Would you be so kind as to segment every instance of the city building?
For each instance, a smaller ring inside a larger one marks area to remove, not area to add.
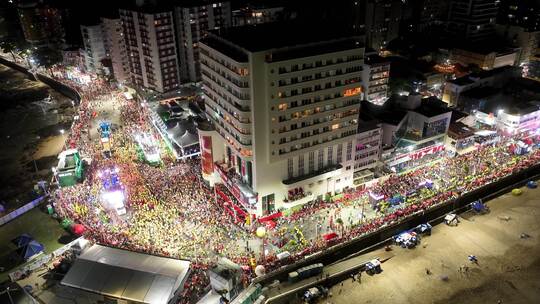
[[[24,35],[26,41],[31,44],[38,46],[43,46],[51,44],[61,44],[64,42],[65,34],[62,23],[62,19],[60,10],[49,6],[36,0],[23,0],[18,2],[17,10],[18,10],[19,19]]]
[[[0,4],[0,40],[5,41],[9,40],[14,41],[19,39],[23,37],[23,35],[18,15],[17,7],[11,3],[5,1]]]
[[[84,65],[87,72],[99,74],[103,73],[108,74],[104,69],[105,68],[103,60],[107,58],[106,53],[105,47],[104,36],[101,24],[96,24],[92,25],[82,25],[80,26],[83,39],[84,49]]]
[[[474,73],[452,80],[447,81],[444,87],[443,97],[443,101],[447,103],[449,106],[456,107],[462,106],[460,99],[461,94],[466,91],[477,87],[486,86],[491,86],[496,88],[500,88],[507,84],[512,79],[519,78],[521,75],[521,70],[519,67],[509,66],[504,66],[490,70]]]
[[[388,172],[399,172],[410,169],[436,158],[444,154],[445,148],[444,144],[447,131],[451,120],[452,112],[443,102],[434,97],[423,98],[420,94],[411,93],[407,96],[395,96],[383,106],[362,107],[362,112],[370,112],[367,114],[381,121],[383,136],[382,140],[383,150],[381,154],[381,160],[384,164],[384,169]]]
[[[475,129],[472,128],[463,123],[458,121],[459,122],[454,122],[449,125],[448,133],[445,142],[446,146],[446,150],[452,155],[461,155],[469,152],[475,150]]]
[[[178,53],[180,65],[180,78],[182,82],[199,82],[201,78],[200,67],[199,41],[204,37],[209,30],[231,26],[231,11],[230,2],[221,1],[202,2],[193,1],[181,2],[175,6],[174,15],[176,26],[176,32],[178,44]]]
[[[449,1],[445,0],[414,0],[405,2],[405,5],[403,9],[403,19],[405,19],[403,25],[402,32],[419,33],[432,32],[439,29],[446,21],[448,17],[448,9]]]
[[[258,24],[280,21],[294,19],[296,15],[294,12],[288,12],[284,6],[270,6],[260,3],[256,4],[249,4],[244,7],[237,9],[232,11],[232,26],[240,26]]]
[[[155,92],[162,93],[178,89],[180,84],[179,77],[178,60],[172,10],[163,6],[163,8],[151,5],[143,5],[128,9],[119,9],[122,24],[129,67],[129,82],[137,87],[150,90]]]
[[[375,172],[380,164],[380,160],[382,149],[383,132],[381,123],[377,120],[365,121],[360,118],[355,145],[355,157],[353,179],[353,185],[357,187],[366,183],[375,178]]]
[[[521,64],[528,63],[531,59],[536,53],[540,39],[540,30],[530,30],[524,27],[512,25],[502,25],[498,24],[496,28],[498,36],[503,38],[508,44],[520,49],[520,52],[517,60],[517,64]]]
[[[376,104],[382,104],[388,99],[388,85],[390,74],[390,61],[387,60],[375,54],[366,54],[364,62],[362,75],[364,95],[365,99]]]
[[[203,166],[214,170],[202,175],[212,183],[221,182],[227,187],[249,213],[260,215],[269,213],[323,197],[327,193],[334,193],[352,185],[354,146],[358,129],[359,104],[363,97],[361,81],[364,52],[363,37],[351,35],[351,29],[336,29],[325,24],[302,25],[297,23],[273,23],[254,26],[235,27],[212,32],[201,43],[201,65],[206,112],[216,129],[210,139],[212,143],[212,153],[203,152]],[[213,164],[204,163],[205,154],[212,156]]]
[[[70,47],[72,48],[67,48],[63,50],[62,51],[62,63],[66,66],[75,67],[81,69],[85,68],[84,67],[84,50],[81,49],[77,47]]]
[[[521,103],[514,104],[505,109],[500,109],[497,113],[497,128],[505,134],[513,135],[532,132],[531,133],[537,134],[537,131],[540,126],[540,107],[538,102],[523,102]]]
[[[359,11],[364,13],[362,26],[364,26],[366,37],[366,46],[374,49],[378,51],[383,48],[392,40],[398,37],[399,33],[399,28],[402,17],[402,9],[403,1],[399,0],[367,0],[365,1],[360,1],[360,5],[363,8]],[[353,2],[358,3],[359,1],[355,1]]]
[[[498,12],[498,5],[499,1],[489,0],[449,0],[449,17],[447,25],[447,30],[452,37],[458,39],[462,39],[473,42],[484,41],[493,38],[495,31],[495,25]]]
[[[112,73],[117,82],[124,83],[129,79],[129,64],[127,56],[126,47],[121,21],[119,17],[101,17],[101,24],[104,37],[104,43],[106,54],[106,58],[111,61]]]
[[[500,0],[499,8],[499,12],[497,20],[497,24],[515,26],[524,28],[526,32],[534,32],[540,30],[540,2],[537,0]]]
[[[453,63],[458,63],[464,66],[474,65],[484,70],[488,70],[507,65],[515,65],[518,63],[521,51],[519,48],[494,48],[487,46],[489,47],[471,47],[455,48],[451,50],[450,59]]]

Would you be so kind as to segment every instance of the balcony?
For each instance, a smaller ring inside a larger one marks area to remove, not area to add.
[[[343,166],[340,164],[335,164],[310,173],[295,177],[290,178],[282,181],[283,184],[289,186],[303,182],[303,183],[312,182],[319,179],[324,179],[333,177],[339,175]],[[314,179],[311,182],[310,179]]]
[[[247,210],[256,209],[257,195],[253,190],[242,178],[235,170],[235,169],[228,164],[223,162],[215,162],[215,168],[218,172],[223,183],[226,187],[233,195],[242,205]]]

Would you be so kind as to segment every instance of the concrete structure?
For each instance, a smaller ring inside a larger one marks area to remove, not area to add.
[[[289,14],[283,6],[266,6],[263,4],[252,4],[245,7],[240,8],[236,10],[232,11],[232,26],[240,26],[258,24],[273,22],[289,19],[294,19],[295,14]]]
[[[495,32],[495,26],[499,1],[489,0],[450,0],[449,13],[449,21],[448,19],[447,29],[454,38],[475,42],[484,41],[493,37]]]
[[[526,28],[518,26],[506,25],[497,25],[496,27],[497,33],[499,36],[506,40],[506,42],[520,49],[520,53],[517,60],[517,64],[521,64],[529,62],[536,53],[537,48],[540,40],[540,31],[531,31]]]
[[[95,25],[81,25],[81,33],[83,38],[84,50],[84,63],[86,71],[91,73],[95,73],[99,74],[104,72],[103,60],[107,58],[106,54],[103,30],[100,23]]]
[[[518,62],[520,54],[520,48],[514,48],[497,50],[476,48],[456,48],[451,51],[450,59],[452,62],[459,63],[465,66],[476,65],[482,69],[488,70],[507,65],[516,65]]]
[[[475,149],[475,130],[461,122],[455,122],[450,124],[445,142],[446,150],[453,154],[457,154],[459,155],[467,153]]]
[[[119,9],[122,24],[129,67],[130,83],[141,88],[145,88],[160,93],[171,91],[177,89],[180,85],[178,68],[179,64],[177,53],[176,40],[173,19],[173,13],[171,9],[144,5],[138,7],[127,9]]]
[[[538,101],[533,103],[520,103],[508,109],[502,109],[497,114],[497,128],[506,134],[511,134],[511,135],[530,132],[536,134],[538,129],[540,126],[540,107]]]
[[[80,69],[84,68],[84,50],[83,50],[79,48],[75,47],[73,48],[69,48],[62,50],[62,64],[66,65],[67,66],[76,67]]]
[[[291,207],[352,185],[353,149],[357,131],[359,104],[363,96],[361,81],[364,48],[361,36],[353,36],[345,29],[334,29],[321,25],[304,26],[284,23],[230,28],[214,32],[201,42],[201,64],[207,114],[220,136],[212,136],[213,160],[218,163],[208,180],[226,184],[248,211],[259,215],[273,212],[278,209]],[[290,193],[303,193],[303,199]]]
[[[364,121],[360,120],[355,145],[355,156],[353,180],[354,186],[359,186],[371,180],[375,177],[375,171],[379,165],[382,151],[383,130],[381,123],[375,120],[371,121]]]
[[[106,58],[110,60],[114,77],[119,83],[125,83],[129,78],[129,67],[124,36],[121,21],[119,17],[102,17],[101,20],[102,29],[104,37],[104,41],[106,53]]]
[[[453,80],[447,81],[444,88],[443,99],[449,106],[461,106],[460,99],[461,93],[476,87],[487,86],[491,86],[496,88],[500,88],[509,82],[509,80],[517,78],[521,76],[521,68],[510,66],[503,66],[492,70],[479,72],[480,73],[473,73]]]
[[[174,15],[176,26],[176,32],[178,44],[178,53],[180,65],[180,77],[182,82],[198,82],[201,80],[200,67],[199,42],[206,34],[210,30],[231,26],[231,13],[230,2],[215,0],[216,1],[202,2],[192,1],[178,3],[174,11]]]
[[[62,19],[60,10],[51,7],[36,0],[24,0],[18,2],[17,6],[20,24],[24,34],[25,40],[29,43],[38,46],[44,46],[50,44],[60,44],[64,42],[65,34],[62,24]]]
[[[390,61],[387,60],[375,54],[369,54],[365,58],[362,75],[364,95],[366,100],[376,104],[382,104],[388,99],[388,85],[390,73]]]
[[[444,142],[452,114],[451,110],[446,107],[443,102],[434,97],[422,99],[420,94],[411,94],[406,98],[402,98],[394,102],[393,107],[377,114],[377,117],[382,120],[383,136],[383,144],[384,148],[381,159],[385,164],[386,169],[396,172],[412,168],[426,162],[427,159],[433,159],[444,153]],[[395,109],[401,109],[401,111]]]
[[[499,13],[497,23],[503,25],[517,26],[523,28],[528,32],[540,31],[540,1],[536,0],[500,0],[499,9]]]

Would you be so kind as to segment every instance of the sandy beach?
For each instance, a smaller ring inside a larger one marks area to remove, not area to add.
[[[438,303],[537,303],[540,299],[540,220],[540,190],[532,190],[523,188],[524,192],[521,196],[504,195],[488,203],[491,213],[484,215],[464,214],[458,227],[450,227],[442,224],[435,227],[432,235],[423,237],[421,245],[414,249],[404,249],[394,246],[392,251],[393,257],[384,263],[382,273],[371,277],[363,273],[360,284],[349,279],[331,288],[332,296],[317,303]],[[467,255],[474,255],[478,257],[478,265],[468,261]],[[466,273],[460,273],[459,268],[464,265],[470,268]],[[530,238],[520,238],[521,233],[529,234]],[[383,255],[383,249],[374,252]],[[448,277],[447,281],[441,280],[444,276]],[[427,268],[432,274],[425,274]]]
[[[24,74],[0,65],[0,196],[0,203],[4,204],[8,211],[15,209],[33,198],[32,190],[35,183],[40,180],[48,180],[52,174],[51,168],[57,161],[56,156],[64,147],[63,139],[67,135],[61,136],[60,129],[69,130],[75,111],[69,99],[42,83],[30,80]]]

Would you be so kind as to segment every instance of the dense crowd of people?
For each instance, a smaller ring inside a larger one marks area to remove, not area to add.
[[[85,226],[87,238],[100,243],[131,250],[192,260],[193,271],[184,289],[184,302],[188,302],[204,291],[208,281],[205,270],[213,265],[219,257],[224,256],[244,266],[250,266],[250,257],[260,258],[246,244],[248,240],[255,239],[252,226],[239,226],[234,219],[224,208],[219,196],[203,180],[200,173],[200,162],[198,158],[176,161],[166,150],[158,135],[146,118],[146,109],[133,100],[129,100],[103,82],[96,81],[87,86],[65,79],[60,80],[77,89],[82,97],[79,107],[79,115],[72,128],[69,143],[71,147],[79,149],[82,156],[92,160],[85,170],[84,182],[74,186],[59,189],[55,194],[55,209],[58,214]],[[526,155],[516,155],[507,149],[509,138],[497,145],[482,147],[471,153],[441,160],[403,174],[393,174],[367,189],[347,191],[337,199],[307,204],[301,210],[275,219],[276,225],[267,235],[276,245],[286,229],[291,229],[308,217],[323,219],[331,214],[335,215],[343,205],[352,204],[362,205],[372,201],[368,195],[373,194],[379,198],[381,204],[397,196],[404,198],[401,203],[377,209],[376,216],[348,225],[340,230],[338,241],[347,241],[399,220],[414,213],[422,211],[534,164],[540,160],[540,152],[535,149]],[[108,167],[118,167],[128,212],[126,216],[120,217],[103,204],[103,182],[97,172]],[[113,102],[112,110],[119,113],[120,125],[113,130],[113,154],[110,159],[103,156],[99,140],[90,136],[91,128],[104,113],[105,104]],[[299,245],[288,260],[279,262],[275,255],[280,249],[272,250],[258,263],[264,263],[269,270],[325,248],[330,244],[313,235],[305,235],[307,241]],[[142,132],[149,134],[160,143],[162,164],[154,167],[137,159],[133,135]],[[251,270],[246,270],[246,276],[254,275]],[[434,185],[425,187],[427,179]]]

